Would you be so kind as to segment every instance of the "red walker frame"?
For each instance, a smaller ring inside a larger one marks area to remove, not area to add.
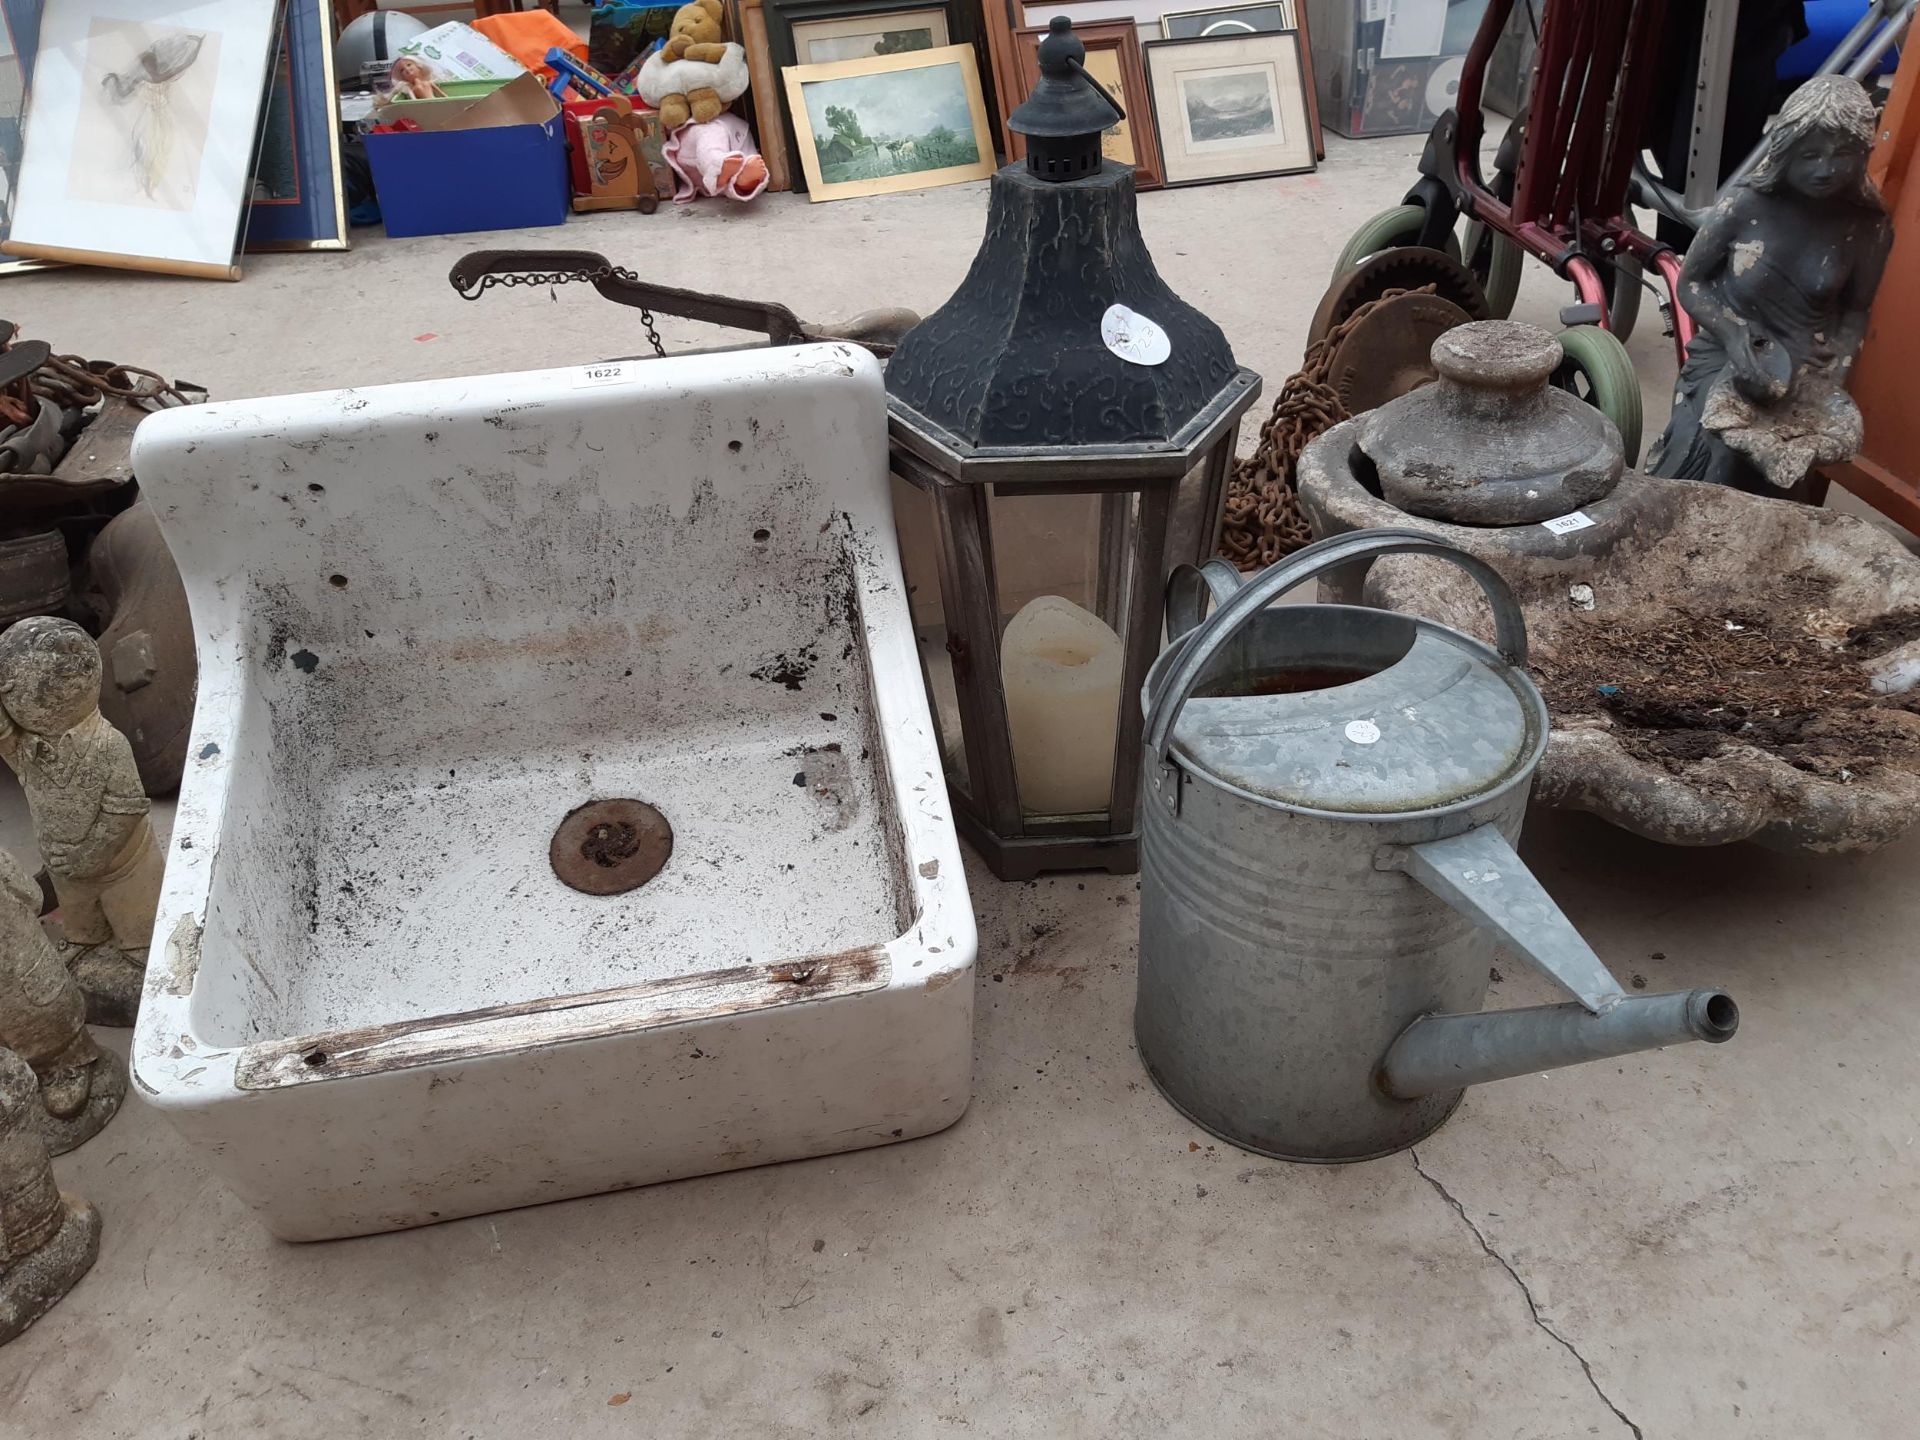
[[[1406,197],[1427,211],[1418,243],[1438,248],[1460,214],[1479,222],[1572,281],[1582,313],[1562,317],[1611,329],[1610,296],[1599,261],[1623,254],[1635,258],[1665,285],[1677,356],[1683,364],[1695,328],[1678,299],[1681,255],[1631,224],[1626,203],[1634,160],[1641,147],[1638,125],[1647,105],[1666,17],[1665,0],[1548,0],[1541,20],[1529,102],[1517,154],[1512,202],[1497,197],[1481,176],[1480,149],[1486,125],[1480,101],[1486,68],[1515,0],[1491,0],[1464,61],[1455,106],[1436,122],[1419,165],[1424,178]],[[1625,117],[1625,126],[1609,125],[1609,115]],[[1588,83],[1597,77],[1612,77],[1611,84]]]

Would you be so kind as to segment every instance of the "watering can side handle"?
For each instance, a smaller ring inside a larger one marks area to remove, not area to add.
[[[1525,627],[1520,609],[1504,579],[1484,561],[1423,532],[1400,528],[1382,528],[1333,536],[1311,544],[1273,566],[1220,602],[1208,620],[1191,633],[1163,688],[1152,699],[1146,727],[1146,744],[1159,766],[1170,765],[1173,728],[1193,688],[1219,651],[1266,606],[1287,590],[1326,571],[1359,560],[1395,553],[1425,554],[1449,560],[1467,570],[1485,592],[1494,615],[1496,647],[1509,664],[1522,668],[1527,656]]]
[[[1232,598],[1244,582],[1236,566],[1221,557],[1214,557],[1200,567],[1182,563],[1176,567],[1168,579],[1164,610],[1168,642],[1176,642],[1203,622],[1206,597],[1216,609]]]

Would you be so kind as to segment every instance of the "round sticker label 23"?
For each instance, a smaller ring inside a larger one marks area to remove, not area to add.
[[[1101,323],[1102,338],[1107,348],[1118,357],[1130,363],[1145,366],[1157,366],[1169,358],[1171,351],[1170,338],[1160,324],[1116,302],[1107,309]]]

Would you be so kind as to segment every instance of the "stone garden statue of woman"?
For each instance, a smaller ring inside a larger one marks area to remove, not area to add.
[[[1877,118],[1863,87],[1842,75],[1823,75],[1808,80],[1788,99],[1768,136],[1763,158],[1750,175],[1727,188],[1688,250],[1680,280],[1681,300],[1699,328],[1677,382],[1672,418],[1647,467],[1651,475],[1711,481],[1759,494],[1778,494],[1802,480],[1812,466],[1850,458],[1862,443],[1862,417],[1845,388],[1846,375],[1864,340],[1869,309],[1892,243],[1892,225],[1865,168]]]

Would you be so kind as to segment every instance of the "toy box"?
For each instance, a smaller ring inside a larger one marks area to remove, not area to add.
[[[535,75],[524,74],[481,99],[447,98],[379,108],[374,118],[399,129],[374,128],[364,139],[388,234],[405,236],[545,226],[563,223],[569,212],[570,189],[561,111]]]
[[[635,207],[650,214],[661,198],[671,198],[674,192],[673,176],[661,153],[665,137],[655,111],[636,107],[626,96],[614,95],[588,100],[567,101],[564,106],[573,193],[572,208],[577,212]]]

